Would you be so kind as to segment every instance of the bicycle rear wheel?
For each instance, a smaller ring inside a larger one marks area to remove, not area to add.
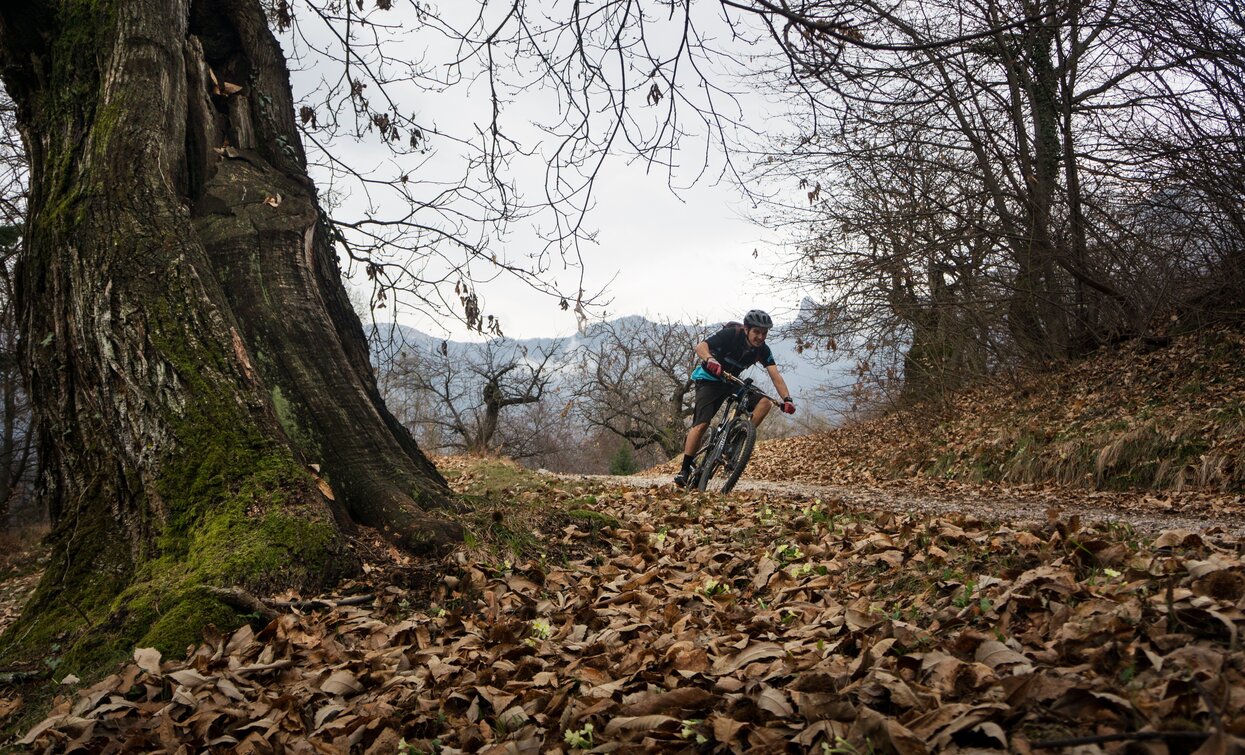
[[[731,491],[741,475],[751,455],[756,440],[756,428],[748,418],[740,417],[729,426],[723,443],[711,450],[702,470],[697,485],[699,490],[708,492],[727,493]]]

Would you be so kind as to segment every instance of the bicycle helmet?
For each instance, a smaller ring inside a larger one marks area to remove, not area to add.
[[[761,310],[754,309],[748,312],[745,316],[743,322],[744,326],[749,328],[753,327],[767,329],[773,328],[773,321],[769,314]]]

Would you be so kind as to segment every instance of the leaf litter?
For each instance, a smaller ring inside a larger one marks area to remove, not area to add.
[[[1104,491],[1151,489],[1170,506],[1200,508],[1228,506],[1242,512],[1245,489],[1245,332],[1221,328],[1188,333],[1156,344],[1134,341],[1102,349],[1057,371],[1041,370],[983,382],[935,400],[913,403],[833,430],[760,443],[748,470],[751,477],[787,482],[850,485],[919,480],[988,481]]]
[[[528,479],[490,492],[505,506],[546,507],[546,515],[525,524],[542,536],[519,551],[501,552],[487,543],[461,549],[439,564],[419,566],[374,545],[367,583],[343,586],[343,594],[371,591],[371,604],[341,605],[322,595],[322,611],[291,608],[263,626],[209,633],[184,659],[140,648],[118,672],[59,697],[48,717],[25,733],[18,744],[39,752],[537,753],[672,751],[734,752],[1032,752],[1043,746],[1077,748],[1076,752],[1236,752],[1245,741],[1245,566],[1241,539],[1220,531],[1170,531],[1145,539],[1127,527],[1060,516],[1022,527],[961,515],[876,511],[837,500],[756,492],[724,497],[680,494],[669,487],[634,490],[595,480],[571,491],[565,479]],[[455,485],[471,481],[472,464],[460,461]],[[600,518],[568,517],[571,506],[589,509]]]

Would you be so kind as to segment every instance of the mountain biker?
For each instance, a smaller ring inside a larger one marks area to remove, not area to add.
[[[702,361],[691,376],[697,387],[692,425],[686,439],[681,469],[674,479],[675,485],[686,486],[693,464],[693,457],[710,422],[726,399],[736,388],[719,377],[724,372],[737,377],[742,372],[758,362],[764,366],[782,400],[781,411],[794,415],[795,407],[777,367],[770,348],[765,342],[768,332],[773,326],[772,318],[766,312],[754,309],[746,314],[742,323],[729,323],[695,347],[695,353]],[[753,424],[759,426],[770,410],[772,403],[767,399],[761,398],[750,403]]]

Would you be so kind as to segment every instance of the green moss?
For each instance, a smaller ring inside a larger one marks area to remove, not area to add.
[[[104,155],[113,130],[123,120],[119,106],[112,107],[110,112],[97,114],[96,108],[101,98],[101,77],[99,61],[106,59],[115,34],[116,14],[114,3],[97,0],[67,0],[58,5],[56,13],[57,32],[54,38],[50,83],[41,89],[45,94],[39,110],[48,114],[52,125],[66,130],[60,138],[49,141],[50,150],[44,161],[45,184],[48,188],[39,222],[47,227],[72,226],[82,221],[78,201],[84,189],[77,170],[85,134],[76,133],[73,124],[90,124],[96,154]]]
[[[79,587],[59,592],[55,580],[45,580],[34,600],[43,609],[23,617],[25,625],[5,635],[14,642],[4,650],[5,661],[30,661],[64,651],[59,663],[85,679],[102,673],[138,646],[153,646],[165,653],[182,653],[188,644],[198,643],[202,629],[210,623],[227,632],[241,625],[246,619],[203,589],[203,585],[240,585],[259,592],[277,585],[325,583],[336,578],[347,565],[337,559],[336,531],[331,519],[320,521],[290,513],[271,511],[255,520],[237,498],[196,523],[194,534],[181,539],[162,537],[159,556],[141,564],[131,579],[125,574],[72,575],[68,583]]]
[[[52,552],[46,571],[28,605],[15,624],[8,628],[0,640],[0,664],[19,665],[48,661],[59,663],[64,651],[80,641],[82,637],[107,622],[111,601],[132,579],[131,556],[126,540],[119,537],[108,521],[96,516],[79,517],[71,526],[60,527],[48,537]],[[87,491],[87,496],[100,496],[102,491]]]
[[[278,420],[286,433],[300,448],[308,449],[313,441],[297,417],[293,406],[285,396],[279,386],[274,386],[271,391],[271,397]]]
[[[320,500],[314,480],[287,446],[237,401],[224,354],[213,352],[208,341],[190,336],[173,300],[161,299],[148,311],[151,339],[174,366],[187,397],[182,413],[170,421],[176,449],[160,460],[155,496],[159,510],[146,511],[143,528],[155,534],[137,553],[130,553],[130,538],[109,529],[110,519],[97,513],[75,518],[73,531],[64,533],[46,577],[21,625],[5,635],[4,658],[32,660],[64,650],[59,662],[85,679],[105,672],[139,645],[151,645],[167,653],[178,653],[197,641],[208,622],[230,631],[246,619],[206,591],[204,585],[239,586],[260,594],[276,587],[314,587],[330,584],[351,567],[332,517]],[[103,501],[111,491],[102,490],[87,494]]]
[[[137,642],[137,647],[154,647],[166,656],[178,656],[189,646],[197,645],[201,640],[202,628],[212,624],[223,631],[230,631],[244,623],[244,619],[233,608],[226,606],[202,589],[191,589],[179,596],[170,609],[156,617],[149,629]]]
[[[77,610],[51,608],[30,625],[32,630],[23,640],[22,647],[40,652],[22,654],[5,659],[27,664],[40,662],[53,668],[56,679],[71,672],[87,681],[104,676],[119,662],[129,657],[135,647],[155,647],[168,657],[181,657],[188,647],[200,643],[203,628],[210,624],[228,632],[244,623],[245,618],[200,587],[194,587],[175,592],[168,592],[149,583],[139,583],[128,587],[106,607],[95,607],[84,615],[96,617],[88,624]]]

